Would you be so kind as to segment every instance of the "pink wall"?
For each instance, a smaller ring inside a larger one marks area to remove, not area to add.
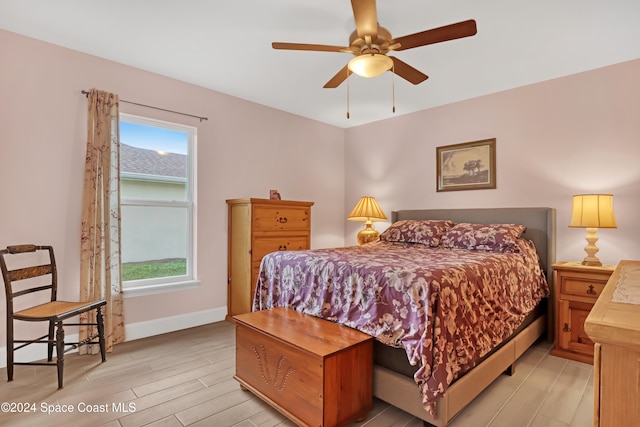
[[[549,206],[558,209],[558,260],[580,260],[584,255],[584,229],[568,229],[571,195],[583,192],[613,192],[619,229],[599,231],[600,259],[611,264],[621,259],[640,259],[640,228],[634,214],[640,210],[640,120],[636,119],[640,108],[640,60],[511,90],[345,130],[316,122],[175,80],[0,30],[0,47],[4,61],[0,70],[0,222],[0,246],[27,242],[52,243],[56,248],[62,284],[61,297],[76,298],[78,291],[80,198],[85,146],[86,99],[79,91],[93,87],[117,93],[124,99],[209,117],[205,122],[121,103],[123,112],[198,126],[198,272],[202,283],[199,289],[126,299],[126,325],[145,325],[170,317],[226,308],[226,198],[267,196],[269,188],[279,189],[284,198],[312,201],[312,247],[326,247],[353,244],[360,224],[344,220],[362,194],[375,195],[387,214],[393,209],[420,208],[514,206]],[[435,147],[493,137],[497,138],[497,189],[441,193],[435,191]],[[0,319],[0,341],[4,342],[4,315]]]
[[[603,229],[598,232],[599,258],[606,263],[616,263],[622,259],[640,259],[640,223],[636,220],[640,207],[640,118],[640,59],[629,62],[472,99],[346,130],[346,204],[349,208],[365,193],[375,195],[385,211],[412,208],[433,208],[547,206],[557,209],[557,259],[573,261],[583,259],[586,230],[569,228],[572,194],[601,192],[614,194],[614,207],[618,223],[618,229]],[[497,189],[436,193],[436,147],[497,137]],[[347,224],[346,242],[354,241],[358,225]],[[379,224],[378,229],[384,229],[386,224]]]
[[[211,311],[226,313],[227,275],[227,198],[268,197],[269,189],[278,189],[285,199],[312,201],[312,247],[338,246],[344,244],[344,130],[182,82],[0,30],[0,50],[3,56],[0,71],[0,205],[0,247],[21,243],[52,244],[56,250],[61,284],[61,297],[78,298],[79,231],[86,134],[86,100],[80,91],[96,88],[117,93],[122,99],[208,117],[208,122],[121,103],[121,111],[198,127],[197,258],[201,286],[197,289],[125,299],[126,323],[144,325],[151,320],[174,316],[186,316],[195,312],[207,312],[211,322]],[[0,315],[0,351],[5,339],[5,317]]]

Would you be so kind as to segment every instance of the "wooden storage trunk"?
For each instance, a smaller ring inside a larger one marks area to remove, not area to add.
[[[234,377],[240,384],[254,393],[296,423],[305,426],[342,426],[358,420],[364,420],[372,405],[373,338],[356,330],[286,308],[273,309],[233,316],[236,323],[236,373]]]

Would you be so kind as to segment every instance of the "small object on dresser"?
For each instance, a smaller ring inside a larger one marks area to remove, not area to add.
[[[281,200],[281,196],[278,190],[270,190],[270,199],[273,200]]]

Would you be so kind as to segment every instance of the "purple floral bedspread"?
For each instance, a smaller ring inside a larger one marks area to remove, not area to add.
[[[436,402],[454,380],[473,367],[478,360],[518,328],[526,316],[549,290],[533,244],[527,240],[519,239],[515,253],[505,253],[455,249],[434,248],[416,244],[377,242],[359,246],[341,248],[275,252],[263,257],[253,307],[254,311],[276,307],[287,307],[351,327],[373,336],[386,345],[404,348],[411,364],[419,366],[414,378],[421,392],[425,408],[434,414]]]

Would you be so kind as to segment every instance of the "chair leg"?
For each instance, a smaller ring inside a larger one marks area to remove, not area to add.
[[[64,359],[64,332],[63,325],[62,321],[57,322],[56,341],[57,366],[58,378],[58,389],[63,389],[63,381]]]
[[[14,357],[13,328],[13,318],[8,316],[7,321],[6,349],[7,369],[7,381],[9,382],[13,380]]]
[[[101,307],[97,307],[96,320],[99,338],[100,352],[101,352],[102,362],[106,362],[106,348],[104,328],[103,317],[101,310]]]
[[[52,321],[49,322],[48,347],[48,360],[50,363],[53,359],[53,351],[55,342],[54,339],[54,329],[55,323]]]

